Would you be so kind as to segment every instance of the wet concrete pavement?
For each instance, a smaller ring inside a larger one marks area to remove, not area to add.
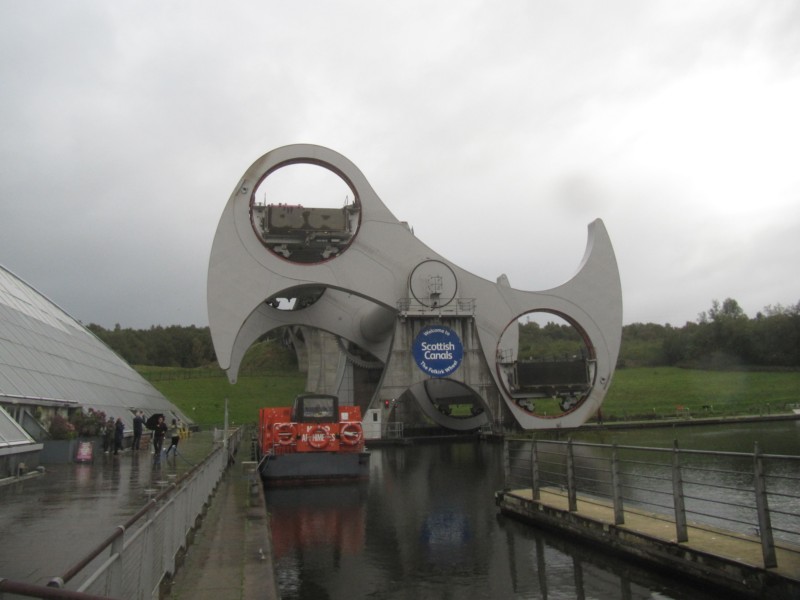
[[[274,570],[271,536],[263,489],[254,462],[241,462],[226,470],[200,527],[188,548],[183,563],[178,569],[169,589],[168,597],[174,600],[256,600],[275,600],[280,598]]]
[[[46,465],[44,474],[25,478],[0,486],[0,577],[44,586],[50,579],[61,575],[104,540],[149,500],[207,456],[213,449],[213,430],[194,434],[180,443],[178,456],[162,460],[160,465],[154,465],[149,447],[138,452],[127,450],[117,455],[99,453],[92,463]]]

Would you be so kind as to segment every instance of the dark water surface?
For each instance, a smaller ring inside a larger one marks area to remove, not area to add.
[[[480,442],[430,443],[372,449],[371,481],[358,485],[267,490],[267,502],[274,543],[275,565],[283,600],[372,598],[377,599],[485,599],[570,598],[618,599],[623,598],[710,599],[718,596],[586,546],[500,516],[494,502],[494,492],[503,488],[503,444]],[[796,421],[729,426],[701,427],[599,433],[615,443],[670,447],[677,435],[682,448],[752,452],[754,441],[759,441],[764,452],[779,454],[800,454],[800,426]]]

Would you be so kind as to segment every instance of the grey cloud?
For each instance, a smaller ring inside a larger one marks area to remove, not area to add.
[[[734,296],[748,312],[755,303],[791,303],[799,295],[790,259],[799,252],[783,213],[765,233],[737,220],[713,220],[718,201],[707,190],[724,190],[732,204],[755,201],[737,194],[738,173],[730,172],[727,183],[712,181],[726,170],[687,164],[678,153],[697,147],[718,149],[713,128],[693,130],[680,122],[682,107],[660,107],[664,96],[695,76],[759,64],[791,95],[799,75],[790,60],[798,11],[791,3],[765,2],[682,4],[620,0],[602,5],[591,2],[468,4],[412,1],[401,6],[354,2],[305,4],[195,2],[190,12],[180,5],[123,1],[110,4],[88,1],[73,3],[7,3],[0,7],[0,128],[0,261],[83,321],[139,326],[172,322],[204,324],[206,261],[219,216],[239,176],[260,154],[286,143],[306,142],[329,146],[354,161],[397,217],[408,221],[423,242],[463,267],[491,280],[506,271],[515,287],[536,290],[560,284],[577,268],[585,246],[587,222],[602,217],[612,237],[623,279],[626,320],[690,321],[716,297]],[[766,208],[795,201],[799,177],[785,167],[785,149],[769,147],[758,154],[773,156]],[[686,147],[663,152],[669,130],[657,127],[667,118],[685,129]],[[753,234],[739,249],[733,239],[743,230]],[[787,114],[786,132],[796,131],[796,111]],[[785,104],[755,106],[769,116]],[[729,134],[735,144],[748,128],[736,129]]]

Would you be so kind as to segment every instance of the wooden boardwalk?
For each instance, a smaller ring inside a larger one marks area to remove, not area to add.
[[[646,561],[659,568],[666,569],[744,596],[779,600],[800,599],[800,548],[776,540],[777,567],[765,569],[760,538],[695,523],[688,523],[688,542],[677,542],[675,521],[667,516],[633,508],[624,508],[624,524],[615,525],[613,507],[610,502],[578,495],[576,511],[569,511],[567,492],[556,488],[541,488],[539,500],[533,500],[531,489],[512,490],[497,493],[497,503],[504,514],[543,526],[599,544],[612,551]]]

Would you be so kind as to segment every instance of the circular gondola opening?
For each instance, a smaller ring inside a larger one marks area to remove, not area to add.
[[[279,166],[265,175],[255,188],[250,200],[250,218],[253,229],[260,242],[271,252],[281,258],[297,264],[313,264],[333,259],[345,251],[355,237],[360,221],[360,203],[353,187],[338,174],[322,165],[299,162]]]
[[[587,336],[573,323],[563,315],[546,311],[531,311],[512,321],[501,336],[497,351],[498,360],[497,367],[504,390],[522,410],[539,417],[548,418],[559,417],[576,409],[584,402],[593,385],[596,373],[593,347],[589,345]]]

